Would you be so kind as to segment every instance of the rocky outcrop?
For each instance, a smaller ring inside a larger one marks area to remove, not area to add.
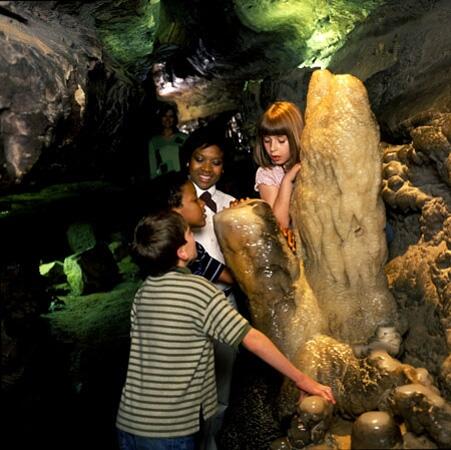
[[[326,70],[315,72],[311,79],[307,101],[306,124],[302,137],[301,169],[294,188],[290,211],[297,242],[297,264],[275,223],[269,205],[262,201],[252,200],[223,211],[215,216],[215,226],[226,260],[249,299],[254,323],[273,338],[290,357],[294,356],[299,348],[316,334],[325,334],[351,345],[365,345],[377,334],[379,327],[394,327],[402,334],[405,328],[397,313],[396,303],[388,288],[383,268],[387,255],[387,250],[384,231],[385,213],[380,193],[381,169],[378,128],[370,109],[366,91],[361,82],[354,77],[346,75],[335,76]]]
[[[450,130],[451,116],[446,113],[410,128],[411,143],[400,145],[385,145],[383,151],[383,196],[389,208],[390,221],[396,233],[391,248],[391,259],[386,268],[387,277],[402,314],[408,319],[410,330],[405,341],[405,360],[412,364],[426,367],[435,375],[439,375],[445,390],[451,392],[451,374],[449,366],[451,347],[451,318],[449,310],[451,299],[451,142]]]
[[[111,174],[120,149],[121,137],[125,124],[125,114],[137,92],[132,82],[121,72],[113,68],[112,62],[105,59],[100,43],[93,28],[71,16],[47,8],[49,2],[2,2],[6,4],[0,12],[0,81],[2,88],[0,94],[1,151],[0,156],[0,189],[5,190],[20,183],[42,184],[44,178],[46,184],[76,179],[81,180],[96,178]]]
[[[291,209],[300,263],[300,272],[293,270],[295,263],[288,257],[279,233],[275,232],[270,213],[262,214],[263,202],[249,200],[215,215],[215,226],[226,260],[249,299],[253,322],[280,340],[281,347],[294,364],[319,381],[332,386],[337,402],[337,410],[345,417],[353,419],[367,411],[390,409],[405,418],[410,425],[415,424],[418,433],[425,432],[440,445],[447,446],[451,443],[449,433],[442,431],[449,428],[451,406],[440,393],[428,371],[421,367],[443,363],[442,354],[431,355],[435,338],[436,349],[444,349],[438,319],[446,317],[446,309],[432,308],[432,303],[447,302],[448,277],[447,238],[443,231],[448,212],[443,200],[426,199],[434,190],[429,185],[428,194],[420,195],[424,218],[420,223],[420,231],[439,246],[444,277],[435,289],[431,282],[439,270],[426,271],[428,261],[423,257],[424,266],[419,267],[418,277],[412,277],[413,264],[401,258],[405,273],[398,267],[394,268],[393,277],[400,276],[400,286],[423,282],[423,295],[428,298],[420,315],[401,318],[401,314],[409,308],[409,295],[403,296],[404,304],[396,301],[389,289],[383,268],[387,257],[384,229],[385,214],[380,194],[382,161],[378,146],[379,140],[378,130],[362,83],[350,75],[333,76],[329,71],[318,71],[313,74],[307,99],[306,125],[302,135],[301,166],[293,194]],[[379,349],[399,352],[400,337],[410,325],[409,337],[406,341],[404,359],[409,360],[409,352],[415,344],[419,354],[433,356],[435,363],[418,360],[420,368],[398,362]],[[442,145],[432,146],[433,142],[443,143],[441,130],[428,131],[435,141],[420,140],[434,158],[431,163],[439,181],[447,181],[447,173],[442,170],[445,154]],[[285,384],[279,406],[282,421],[293,412],[297,397]],[[415,181],[415,171],[409,176],[407,168],[398,166],[384,172],[407,183]],[[356,353],[354,344],[368,343],[368,349],[372,351],[367,359]],[[417,331],[419,336],[412,335],[420,323],[435,330],[434,337]],[[388,181],[384,181],[384,194],[396,198]],[[387,162],[399,161],[406,152],[386,157]],[[410,187],[405,196],[415,198],[418,188]],[[401,203],[403,207],[418,207],[414,201]],[[398,328],[399,334],[391,334],[390,327]],[[435,323],[427,321],[436,315]],[[411,382],[421,387],[411,388]],[[426,179],[432,181],[430,172]]]
[[[421,2],[414,0],[405,1],[389,1],[382,5],[368,17],[364,25],[359,26],[351,33],[347,42],[333,57],[329,66],[334,73],[349,73],[355,75],[364,82],[367,88],[372,108],[380,123],[384,134],[409,139],[409,127],[420,121],[439,113],[450,112],[451,104],[451,86],[449,82],[451,47],[451,34],[446,31],[451,17],[451,11],[447,0]]]

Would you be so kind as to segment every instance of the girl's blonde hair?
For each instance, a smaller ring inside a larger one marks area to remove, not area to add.
[[[304,126],[302,114],[298,107],[293,103],[286,101],[279,101],[270,105],[261,116],[257,124],[257,140],[254,152],[254,160],[260,166],[265,167],[269,167],[273,165],[269,156],[265,150],[263,140],[264,136],[273,135],[287,135],[290,151],[290,160],[284,165],[286,170],[290,169],[293,165],[300,161],[300,144],[301,136]]]

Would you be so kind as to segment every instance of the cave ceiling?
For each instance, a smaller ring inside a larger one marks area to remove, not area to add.
[[[448,74],[451,61],[451,34],[446,32],[451,16],[449,0],[315,0],[146,0],[91,1],[5,1],[0,3],[0,77],[3,89],[0,93],[1,148],[0,187],[21,183],[35,166],[51,180],[50,171],[62,178],[67,167],[88,177],[96,177],[100,168],[121,162],[120,150],[128,154],[129,122],[143,120],[142,99],[150,99],[150,109],[156,107],[154,100],[174,101],[179,109],[179,120],[186,123],[237,110],[246,112],[245,126],[251,127],[260,111],[269,102],[279,98],[296,101],[303,109],[309,76],[316,67],[327,67],[335,73],[351,73],[365,82],[374,112],[384,131],[406,138],[412,125],[421,117],[451,110],[451,91]]]
[[[177,103],[182,122],[237,108],[248,85],[268,78],[277,79],[302,68],[330,68],[337,73],[352,73],[364,81],[370,94],[373,108],[384,126],[392,131],[420,109],[449,109],[449,89],[448,76],[451,42],[445,26],[450,17],[449,2],[437,0],[280,0],[161,0],[144,1],[94,2],[97,29],[105,47],[120,63],[128,66],[139,80],[152,76],[160,99]],[[388,111],[391,116],[381,121],[381,111]]]
[[[122,63],[132,65],[155,48],[157,57],[167,58],[170,54],[184,56],[177,61],[171,61],[178,76],[185,76],[195,72],[204,76],[220,76],[227,79],[247,79],[260,78],[268,74],[279,73],[297,66],[318,66],[326,64],[332,55],[344,42],[348,34],[358,23],[363,22],[376,7],[383,4],[383,0],[340,0],[336,1],[316,0],[223,0],[212,2],[208,0],[193,0],[189,2],[181,0],[149,1],[140,3],[123,1],[106,3],[98,2],[96,18],[102,39],[107,49]]]
[[[153,67],[153,76],[160,99],[177,102],[182,121],[209,115],[236,107],[246,82],[286,72],[298,67],[325,67],[335,51],[343,45],[347,36],[357,24],[362,23],[374,9],[382,4],[383,0],[340,0],[336,2],[303,0],[224,0],[212,2],[208,0],[196,0],[188,2],[179,0],[141,2],[135,10],[124,11],[133,4],[125,2],[104,3],[96,6],[96,17],[99,33],[106,48],[116,59],[134,70],[138,77],[146,77],[149,67]]]

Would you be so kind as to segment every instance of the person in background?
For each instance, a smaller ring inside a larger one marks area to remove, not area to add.
[[[265,200],[270,205],[281,228],[288,228],[290,224],[289,206],[295,178],[300,169],[300,141],[304,123],[301,112],[295,104],[285,101],[280,101],[270,105],[261,116],[257,125],[257,140],[254,152],[254,159],[258,166],[255,178],[255,190],[259,192],[261,199]]]
[[[180,149],[187,137],[187,134],[180,132],[177,127],[178,122],[176,106],[164,102],[158,111],[159,129],[157,134],[150,139],[148,146],[148,157],[150,180],[158,176],[171,171],[179,172],[181,168],[180,163]]]
[[[215,413],[217,402],[214,368],[213,338],[236,348],[241,344],[284,375],[291,379],[301,391],[320,396],[333,403],[335,399],[331,388],[320,384],[296,368],[275,346],[264,334],[253,328],[229,303],[222,292],[204,278],[191,274],[187,266],[196,256],[196,247],[194,237],[188,225],[181,215],[172,210],[143,217],[135,227],[133,246],[140,268],[148,274],[135,296],[131,311],[130,350],[126,380],[122,392],[116,420],[120,450],[171,450],[175,449],[194,450],[201,420],[206,421]]]

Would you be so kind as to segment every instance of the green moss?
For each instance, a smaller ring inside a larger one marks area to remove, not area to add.
[[[84,285],[83,272],[78,262],[77,255],[72,255],[65,258],[64,263],[64,272],[66,276],[69,286],[70,284],[72,295],[80,295],[84,290]]]
[[[130,310],[134,295],[140,283],[136,281],[128,281],[118,285],[112,291],[105,293],[99,293],[83,296],[73,296],[59,297],[64,301],[66,306],[63,310],[50,313],[43,316],[49,320],[54,335],[58,335],[60,340],[75,342],[80,346],[90,347],[106,341],[111,342],[129,336],[129,322]]]

